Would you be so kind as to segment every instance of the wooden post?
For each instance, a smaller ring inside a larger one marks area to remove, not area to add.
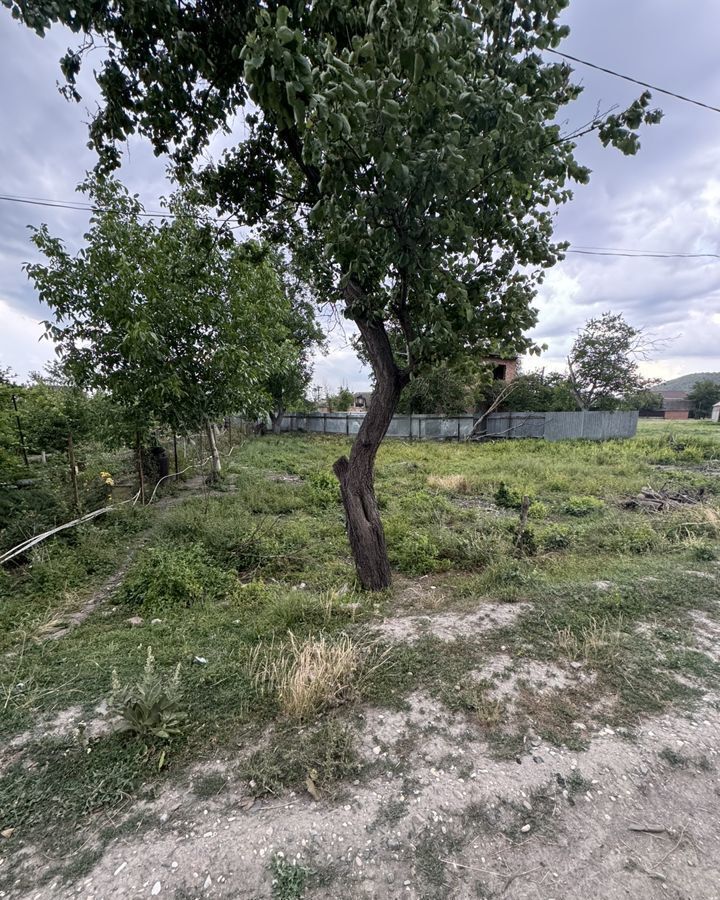
[[[175,479],[177,479],[179,472],[178,454],[177,443],[177,436],[173,430],[173,443],[174,461],[175,475]]]
[[[145,490],[143,466],[142,451],[140,435],[140,431],[136,431],[136,456],[139,479],[140,495],[140,501],[143,506],[145,503]]]
[[[25,439],[20,419],[15,395],[13,393],[12,397],[12,401],[15,412],[15,416],[21,444],[22,453],[25,465],[29,469],[29,462],[25,443]]]
[[[228,416],[228,438],[229,448],[233,447],[232,446],[232,416]]]
[[[68,457],[71,480],[73,491],[75,507],[78,514],[81,512],[77,476],[77,472],[72,435],[71,433],[68,433]]]

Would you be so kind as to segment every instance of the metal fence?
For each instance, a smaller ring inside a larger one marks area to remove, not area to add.
[[[637,433],[638,411],[605,412],[601,411],[575,412],[543,412],[539,413],[509,412],[492,413],[483,419],[480,415],[397,415],[392,418],[386,437],[410,440],[446,440],[526,438],[537,438],[551,441],[565,439],[586,439],[597,440],[632,437]],[[290,413],[283,418],[281,428],[284,432],[316,433],[352,436],[358,434],[365,413]]]

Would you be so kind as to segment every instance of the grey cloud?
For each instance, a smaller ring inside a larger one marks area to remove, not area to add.
[[[577,157],[593,170],[590,185],[576,187],[575,200],[558,212],[556,233],[577,245],[688,251],[720,252],[720,115],[656,94],[653,102],[665,110],[664,122],[643,132],[641,154],[629,159],[588,136],[579,142]],[[665,337],[678,337],[659,354],[656,364],[669,375],[700,368],[719,369],[716,359],[720,324],[712,318],[720,309],[720,261],[652,260],[569,256],[550,274],[537,299],[541,317],[534,335],[551,346],[539,364],[560,365],[574,334],[589,316],[611,309]],[[57,94],[58,58],[77,38],[58,28],[42,41],[0,10],[0,83],[4,84],[0,108],[0,193],[73,199],[75,186],[95,160],[86,146],[85,124],[97,95],[90,68],[82,72],[82,105],[68,104]],[[565,16],[573,32],[560,50],[720,106],[720,67],[716,64],[720,14],[716,0],[696,0],[691,4],[679,4],[674,0],[606,0],[602,4],[574,0]],[[26,341],[26,356],[36,358],[38,350],[31,321],[45,317],[20,266],[33,255],[25,225],[46,222],[73,247],[79,243],[88,218],[84,213],[0,203],[0,310],[12,309],[13,319],[0,329],[0,354],[18,356],[18,342]],[[568,129],[591,118],[597,107],[626,106],[642,88],[578,65],[575,76],[586,87],[579,101],[563,113]],[[164,161],[155,158],[145,141],[133,141],[121,175],[151,208],[170,189],[164,177]],[[332,338],[330,354],[317,360],[315,381],[333,388],[342,381],[360,389],[368,384],[366,375],[344,337]],[[213,144],[215,154],[232,139],[221,134]],[[18,326],[18,311],[31,317]]]

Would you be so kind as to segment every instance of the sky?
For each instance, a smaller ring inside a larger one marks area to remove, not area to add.
[[[581,248],[720,254],[720,114],[655,93],[652,103],[665,111],[662,124],[642,130],[640,154],[628,158],[589,135],[581,140],[576,156],[593,170],[590,185],[577,187],[573,201],[558,212],[555,236]],[[549,272],[536,300],[540,321],[530,336],[549,347],[540,357],[523,362],[526,369],[560,370],[576,333],[588,318],[608,311],[624,313],[630,323],[643,328],[660,340],[653,359],[641,364],[645,375],[664,379],[691,372],[720,370],[720,259],[651,259],[571,254]],[[42,40],[0,8],[0,194],[62,201],[77,199],[75,188],[96,160],[86,145],[87,127],[97,95],[90,65],[80,77],[81,104],[67,102],[57,91],[60,57],[77,39],[67,31],[56,27]],[[559,49],[572,55],[720,108],[720,67],[717,63],[720,7],[716,0],[632,0],[573,0],[564,18],[572,33]],[[63,237],[72,250],[80,246],[88,214],[0,200],[0,367],[10,366],[22,379],[54,357],[52,345],[41,337],[50,311],[39,303],[21,265],[35,258],[28,227],[47,223],[52,234]],[[611,76],[576,64],[576,78],[586,90],[566,112],[568,127],[590,120],[596,108],[626,107],[643,89]],[[361,391],[369,386],[368,372],[360,364],[347,340],[352,331],[336,321],[329,336],[329,352],[315,360],[315,383],[335,391],[341,383]],[[151,210],[170,189],[163,160],[156,158],[144,140],[129,142],[120,176]]]

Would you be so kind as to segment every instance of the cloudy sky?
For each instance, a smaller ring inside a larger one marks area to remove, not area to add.
[[[720,114],[655,93],[653,102],[664,109],[664,122],[643,132],[641,154],[627,158],[590,137],[583,139],[577,156],[593,170],[591,185],[577,189],[574,201],[559,212],[556,234],[579,248],[720,254]],[[643,365],[648,376],[669,377],[689,372],[720,370],[720,259],[640,258],[571,254],[549,274],[538,299],[540,318],[534,337],[550,349],[527,367],[561,368],[574,333],[588,317],[608,310],[625,313],[629,321],[668,341],[652,361]],[[96,94],[90,68],[82,73],[82,104],[67,103],[57,91],[59,57],[76,39],[57,28],[42,41],[0,9],[0,195],[63,201],[77,199],[73,189],[95,162],[86,145],[86,127]],[[720,4],[715,0],[633,0],[574,0],[565,18],[573,33],[560,49],[567,53],[720,107],[720,69],[717,46],[720,29]],[[52,233],[64,237],[71,247],[78,246],[88,219],[85,213],[0,200],[0,367],[9,366],[22,378],[54,356],[51,345],[39,340],[47,313],[39,304],[21,268],[33,255],[27,226],[47,222]],[[578,65],[575,77],[586,87],[583,96],[567,113],[569,126],[590,119],[598,103],[603,110],[617,103],[623,109],[642,89],[619,79]],[[169,191],[164,166],[142,141],[131,142],[121,176],[151,210],[157,208],[158,198]],[[339,326],[331,334],[331,353],[317,361],[315,382],[333,389],[343,381],[359,391],[369,383]]]

